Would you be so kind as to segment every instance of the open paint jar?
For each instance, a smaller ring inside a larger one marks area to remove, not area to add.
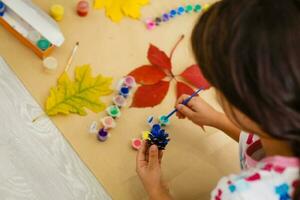
[[[131,76],[128,76],[124,77],[124,82],[123,82],[125,86],[129,87],[127,88],[131,88],[135,87],[136,83],[135,78]]]
[[[114,104],[120,108],[125,106],[126,104],[126,100],[122,95],[118,95],[114,97],[113,100]]]
[[[118,106],[112,105],[114,106],[109,106],[106,110],[109,116],[113,117],[111,118],[116,118],[120,117],[121,113],[120,108],[119,110]]]
[[[98,135],[99,136],[97,136],[99,141],[103,141],[107,140],[108,136],[108,134],[107,130],[106,130],[103,128],[99,130]]]
[[[165,126],[169,124],[170,124],[170,120],[165,116],[164,115],[159,117],[159,121],[161,126]]]
[[[102,124],[105,129],[109,129],[114,128],[116,127],[116,123],[114,119],[110,116],[108,116],[103,118],[102,117],[101,122]]]

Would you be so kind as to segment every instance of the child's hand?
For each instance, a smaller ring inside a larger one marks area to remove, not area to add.
[[[186,117],[193,122],[201,127],[205,125],[210,126],[216,126],[216,120],[223,114],[217,111],[207,103],[200,97],[196,97],[192,98],[186,106],[181,103],[190,96],[186,95],[183,95],[177,100],[176,107],[178,110],[177,114],[176,114],[179,119],[183,119]]]
[[[161,167],[162,151],[158,151],[158,150],[157,146],[153,145],[148,149],[145,142],[143,142],[143,146],[139,149],[136,160],[136,170],[151,200],[170,200],[171,198],[168,189],[166,185],[162,180]]]

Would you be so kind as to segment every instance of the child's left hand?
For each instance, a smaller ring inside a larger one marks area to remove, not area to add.
[[[146,143],[147,142],[143,142],[142,147],[139,149],[136,160],[136,170],[151,200],[168,200],[172,199],[169,193],[168,189],[166,185],[162,180],[161,167],[162,151],[158,151],[158,150],[157,146],[153,145],[149,148],[147,148]]]

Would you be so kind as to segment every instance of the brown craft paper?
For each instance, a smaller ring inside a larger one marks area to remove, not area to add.
[[[80,46],[68,74],[72,76],[75,65],[91,64],[94,74],[100,73],[106,76],[113,76],[115,84],[124,75],[139,66],[147,63],[146,54],[150,42],[169,53],[182,33],[186,36],[175,52],[173,60],[173,71],[177,74],[181,72],[188,66],[195,63],[190,48],[190,34],[193,26],[199,15],[194,13],[185,15],[164,24],[152,31],[147,31],[142,22],[126,18],[120,23],[112,23],[105,15],[103,10],[91,10],[88,16],[84,18],[78,17],[75,11],[77,0],[33,0],[38,5],[48,12],[51,5],[57,2],[65,7],[65,17],[59,24],[66,38],[65,43],[54,51],[53,56],[58,59],[59,68],[55,73],[49,74],[44,72],[41,61],[32,51],[22,44],[11,34],[0,26],[0,55],[4,57],[37,101],[43,107],[51,86],[56,85],[56,80],[64,69],[72,49],[76,42],[80,41]],[[112,137],[105,143],[98,142],[95,136],[88,133],[89,125],[105,113],[98,114],[90,113],[85,117],[72,115],[68,116],[59,116],[51,118],[80,157],[103,185],[114,200],[139,200],[147,198],[135,171],[135,160],[136,152],[130,148],[130,139],[140,136],[142,130],[149,130],[145,121],[148,115],[158,116],[169,112],[173,107],[175,100],[175,82],[172,82],[167,96],[162,104],[150,109],[123,109],[121,118],[117,122],[117,126],[112,132]],[[164,175],[169,184],[175,199],[208,199],[211,191],[222,176],[238,171],[238,147],[235,142],[218,130],[207,127],[205,133],[198,127],[186,120],[179,120],[172,117],[171,124],[167,129],[171,136],[171,141],[164,156],[163,163]],[[150,5],[142,9],[143,16],[154,16],[178,6],[183,1],[175,0],[169,1],[153,0]],[[212,88],[200,95],[211,104],[219,109],[214,98],[214,92]],[[107,103],[111,103],[111,97],[104,98]],[[187,3],[195,3],[200,1],[191,0]]]

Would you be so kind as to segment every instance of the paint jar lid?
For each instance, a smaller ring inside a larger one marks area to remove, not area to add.
[[[57,59],[56,59],[53,57],[48,57],[43,60],[43,64],[46,69],[52,70],[56,70],[58,65]]]
[[[47,50],[50,46],[51,45],[49,41],[47,39],[41,38],[43,39],[38,40],[37,43],[38,48],[44,51],[45,50]]]

